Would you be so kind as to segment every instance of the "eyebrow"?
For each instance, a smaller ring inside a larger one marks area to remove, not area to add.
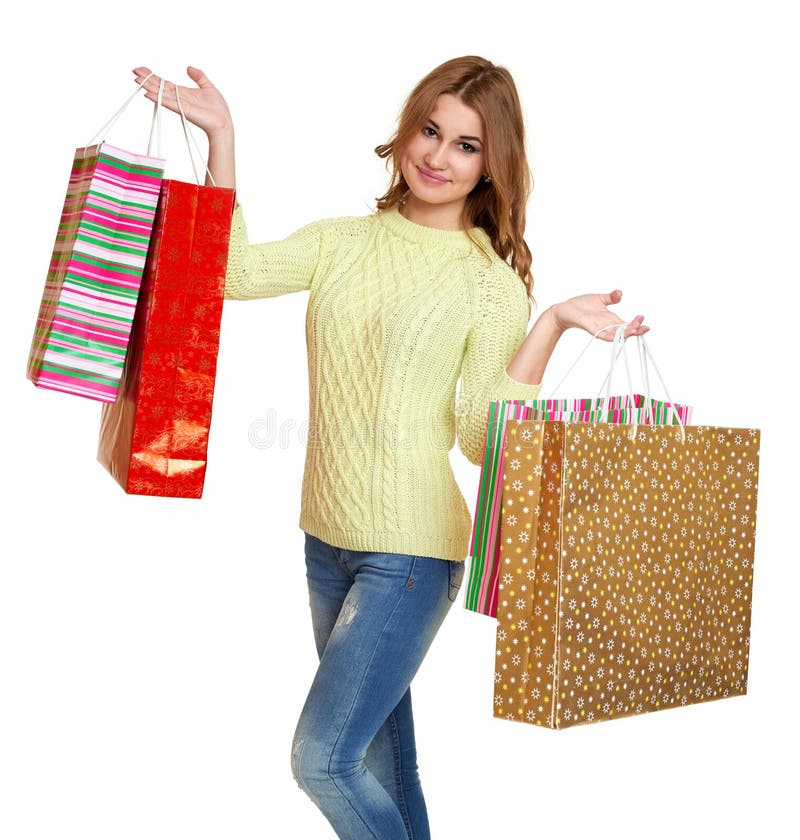
[[[476,141],[480,143],[483,142],[480,137],[465,135],[460,135],[458,139]],[[436,130],[440,130],[439,125],[433,120],[429,118],[428,121]]]

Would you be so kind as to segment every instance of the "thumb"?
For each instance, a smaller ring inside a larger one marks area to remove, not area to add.
[[[603,304],[607,306],[619,303],[622,298],[622,291],[618,289],[606,295],[601,295],[601,299]]]
[[[201,88],[208,87],[214,87],[203,71],[198,68],[191,66],[187,67],[187,73],[192,80]]]

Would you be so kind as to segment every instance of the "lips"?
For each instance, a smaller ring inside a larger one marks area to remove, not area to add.
[[[417,166],[418,171],[423,180],[429,183],[438,185],[448,183],[448,179],[442,177],[429,170],[428,170],[423,167]]]

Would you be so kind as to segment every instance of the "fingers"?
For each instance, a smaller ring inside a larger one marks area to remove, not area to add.
[[[137,83],[144,82],[145,96],[149,101],[158,102],[158,96],[162,83],[162,78],[154,74],[151,75],[150,69],[146,67],[139,67],[133,70]],[[174,111],[178,112],[178,102],[176,94],[177,84],[164,79],[163,88],[161,92],[162,98],[162,105],[167,108]],[[184,96],[182,91],[181,100],[183,101]]]
[[[649,331],[650,327],[643,324],[644,316],[638,315],[628,324],[623,335],[626,339],[631,337],[643,335]],[[596,337],[609,342],[614,340],[616,333],[614,327],[618,327],[626,322],[618,319],[606,325],[593,333]]]
[[[625,332],[625,338],[644,335],[645,333],[649,331],[650,327],[643,324],[644,319],[644,315],[637,315],[630,323]]]
[[[624,322],[611,313],[607,313],[616,319],[608,323],[604,321],[597,323],[594,329],[589,331],[596,337],[606,341],[611,341],[614,339],[616,332],[616,328]]]
[[[156,101],[159,88],[161,84],[161,78],[153,73],[149,68],[144,66],[133,69],[136,83],[141,85],[145,91],[145,97],[152,101]]]
[[[134,68],[133,72],[138,85],[143,83],[147,98],[154,99],[158,92],[162,79],[145,66]],[[190,78],[201,88],[213,88],[212,84],[201,70],[190,66],[187,71]],[[175,104],[175,91],[178,85],[165,79],[163,93],[165,99],[169,96],[171,103]]]
[[[626,338],[643,335],[650,330],[649,326],[644,325],[644,315],[638,315],[631,320],[625,330],[624,337]],[[616,304],[620,302],[622,298],[622,291],[617,289],[607,294],[599,296],[604,306],[608,306]],[[614,339],[614,331],[610,328],[604,330],[598,337],[610,341]],[[625,322],[615,316],[616,319],[607,326],[618,326]]]
[[[133,71],[136,83],[144,86],[147,91],[153,90],[157,91],[160,82],[160,78],[152,73],[152,72],[147,66],[142,66],[134,69]]]

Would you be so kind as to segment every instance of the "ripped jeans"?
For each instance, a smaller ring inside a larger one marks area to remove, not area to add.
[[[409,685],[456,596],[464,571],[464,563],[429,557],[340,549],[306,533],[305,550],[313,627],[320,662],[293,738],[292,767],[295,779],[325,815],[339,837],[349,840],[428,840],[430,836],[426,808],[418,773]]]

